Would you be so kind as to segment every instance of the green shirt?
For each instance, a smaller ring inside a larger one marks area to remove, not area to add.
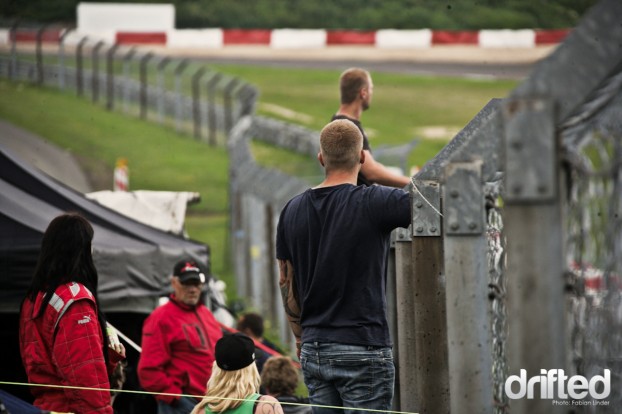
[[[241,405],[233,409],[227,410],[220,413],[215,413],[210,410],[208,406],[205,407],[205,414],[253,414],[254,406],[256,402],[261,396],[261,394],[255,393],[248,397],[243,401]]]

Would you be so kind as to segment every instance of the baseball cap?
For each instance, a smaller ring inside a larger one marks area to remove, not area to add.
[[[187,260],[183,260],[178,262],[174,267],[173,275],[178,277],[181,283],[184,283],[192,280],[202,282],[200,283],[205,283],[206,279],[204,275],[198,265],[193,261]]]
[[[236,334],[226,335],[218,340],[215,346],[215,356],[218,367],[226,371],[235,371],[247,367],[255,361],[255,346],[253,340],[241,333],[234,333]]]

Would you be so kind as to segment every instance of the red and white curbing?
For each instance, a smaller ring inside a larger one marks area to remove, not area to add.
[[[535,30],[531,29],[513,30],[447,31],[425,29],[415,30],[405,30],[385,29],[374,31],[334,30],[312,29],[227,29],[214,28],[210,29],[176,29],[165,31],[119,31],[111,30],[89,31],[70,31],[65,37],[64,42],[69,45],[76,44],[86,36],[93,41],[101,40],[109,44],[136,45],[153,45],[174,48],[188,48],[217,49],[229,46],[242,45],[266,46],[275,49],[317,49],[332,46],[366,46],[387,49],[422,49],[442,45],[467,45],[484,48],[532,48],[538,46],[559,44],[568,34],[571,29],[549,30]],[[35,42],[37,33],[33,30],[17,30],[14,38],[19,42]],[[64,31],[51,29],[44,32],[42,38],[44,42],[58,43]],[[0,44],[9,44],[12,38],[9,29],[0,29]]]

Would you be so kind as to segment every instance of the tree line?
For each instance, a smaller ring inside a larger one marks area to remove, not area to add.
[[[580,17],[598,0],[396,0],[134,0],[130,3],[167,3],[176,5],[176,28],[206,28],[210,27],[227,28],[262,29],[287,28],[371,30],[388,28],[401,29],[471,30],[488,29],[521,29],[525,28],[544,29],[568,28],[575,26]],[[1,0],[0,5],[0,21],[6,24],[16,20],[29,22],[71,25],[76,23],[76,10],[79,0]],[[98,2],[123,2],[123,0],[98,0]]]

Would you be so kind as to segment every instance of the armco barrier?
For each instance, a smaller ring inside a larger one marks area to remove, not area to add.
[[[369,46],[379,48],[426,48],[443,45],[465,45],[486,48],[530,48],[543,45],[552,45],[562,42],[571,29],[553,30],[492,30],[470,31],[432,30],[427,29],[411,30],[384,29],[375,31],[332,30],[314,29],[259,29],[255,30],[243,29],[213,29],[174,29],[157,31],[151,30],[125,30],[73,31],[69,38],[80,38],[87,36],[91,39],[103,40],[109,43],[115,42],[123,45],[142,44],[157,45],[174,48],[194,48],[211,49],[237,45],[258,46],[266,46],[277,49],[299,49],[338,46]],[[35,42],[36,31],[20,29],[14,34],[19,42]],[[58,42],[58,35],[49,34],[44,41]],[[9,42],[0,28],[0,44]]]

